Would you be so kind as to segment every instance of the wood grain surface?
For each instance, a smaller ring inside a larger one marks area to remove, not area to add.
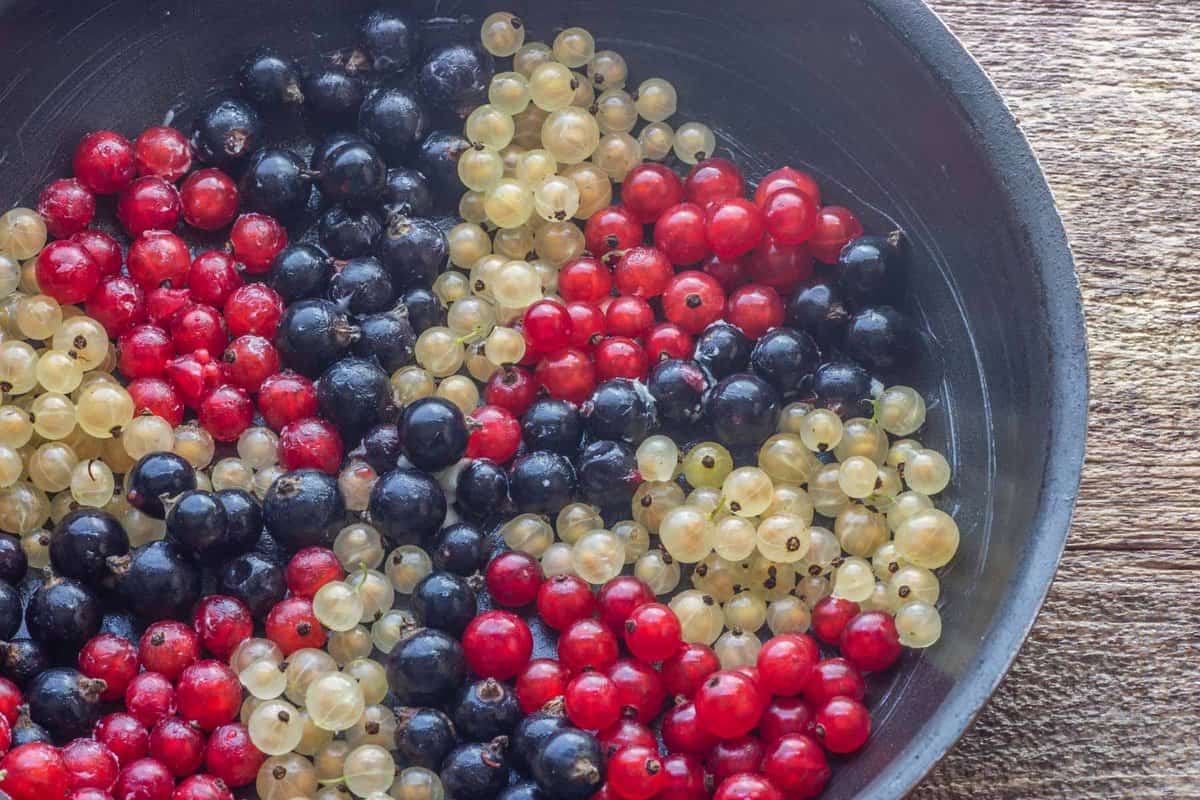
[[[940,798],[1106,798],[1200,798],[1200,435],[1200,86],[1200,4],[1193,0],[929,0],[994,80],[1041,159],[1072,241],[1086,311],[1091,375],[1088,451],[1074,523],[1060,570],[1038,624],[1008,677],[967,735],[912,796],[921,800]]]

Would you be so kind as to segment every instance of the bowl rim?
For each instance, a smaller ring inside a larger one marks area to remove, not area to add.
[[[1042,295],[1050,369],[1049,435],[1046,444],[1047,464],[1037,509],[1023,553],[1023,561],[1029,568],[1018,573],[1005,595],[1008,614],[997,617],[963,676],[920,733],[858,796],[866,798],[901,798],[913,790],[969,729],[1012,665],[1040,613],[1064,551],[1080,483],[1086,443],[1088,400],[1088,374],[1086,336],[1082,298],[1070,245],[1052,193],[1035,153],[994,83],[962,43],[924,0],[864,0],[867,6],[916,55],[971,124],[979,144],[1024,230]]]

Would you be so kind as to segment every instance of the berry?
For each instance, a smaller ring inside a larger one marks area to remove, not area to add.
[[[586,618],[577,621],[565,629],[559,638],[557,645],[558,660],[573,673],[577,673],[586,668],[603,671],[607,669],[617,660],[619,653],[618,641],[612,630],[600,621],[592,618]]]
[[[655,323],[654,311],[643,298],[630,296],[622,296],[612,300],[605,311],[609,335],[633,338],[639,338],[646,334]]]
[[[239,723],[229,723],[214,730],[210,736],[205,751],[205,767],[207,772],[232,789],[247,785],[253,781],[264,758],[263,754],[254,747],[245,726]]]
[[[687,333],[698,334],[710,324],[721,318],[725,308],[726,296],[721,284],[713,276],[691,269],[674,275],[667,286],[662,299],[664,316]]]
[[[597,304],[590,302],[575,301],[567,304],[566,308],[571,320],[571,333],[568,345],[584,351],[590,350],[602,341],[607,331],[607,320],[604,312]]]
[[[796,245],[807,241],[814,233],[817,223],[817,206],[808,196],[796,189],[779,189],[771,194],[761,205],[767,230],[776,242],[782,245]]]
[[[159,672],[142,672],[131,681],[125,693],[125,707],[132,716],[145,727],[153,726],[161,717],[172,715],[175,711],[175,692],[170,680]],[[118,750],[113,746],[114,752]]]
[[[130,247],[127,261],[130,276],[146,291],[162,287],[182,288],[186,285],[191,263],[191,257],[186,243],[178,236],[165,230],[148,230],[139,234]]]
[[[831,595],[821,599],[812,609],[812,630],[814,635],[824,643],[832,645],[838,644],[841,640],[843,632],[850,620],[859,614],[860,608],[858,604],[846,599],[837,597]]]
[[[156,724],[150,733],[149,742],[149,756],[164,765],[175,777],[184,777],[194,773],[202,766],[206,741],[204,734],[193,724],[174,717],[165,717]]]
[[[572,319],[566,307],[560,303],[549,300],[541,300],[530,305],[525,311],[522,330],[539,352],[553,352],[567,346],[570,342],[572,333]]]
[[[284,310],[283,299],[274,291],[263,283],[253,283],[242,286],[234,291],[225,302],[223,309],[225,319],[231,336],[256,335],[268,338],[273,338]]]
[[[710,203],[741,197],[745,190],[744,179],[739,168],[728,160],[714,157],[703,160],[692,167],[683,183],[684,193],[686,200],[706,209]]]
[[[720,662],[712,648],[699,643],[686,643],[661,665],[661,674],[666,691],[673,696],[691,697],[707,677],[720,670]]]
[[[198,409],[198,417],[201,423],[218,442],[233,442],[253,423],[254,403],[242,388],[227,383],[215,389],[202,401]]]
[[[645,351],[635,340],[621,336],[610,336],[602,341],[595,349],[594,355],[595,371],[598,380],[609,381],[618,378],[641,380],[645,378],[648,367],[648,359]]]
[[[623,206],[642,224],[653,224],[665,210],[682,202],[684,195],[684,185],[676,173],[664,165],[655,163],[642,163],[628,172],[622,182],[621,195]]]
[[[245,283],[232,257],[223,251],[211,250],[200,254],[192,260],[187,277],[187,283],[190,297],[195,301],[217,307],[221,307],[232,293]]]
[[[410,462],[420,469],[430,472],[436,472],[448,467],[462,458],[466,450],[468,435],[465,420],[460,409],[446,399],[434,397],[417,399],[405,409],[401,422],[403,452]],[[381,394],[387,392],[386,379],[380,376]],[[321,380],[323,385],[328,379],[328,375]]]
[[[757,659],[757,666],[760,684],[765,691],[774,696],[794,696],[801,692],[819,658],[817,646],[808,636],[801,634],[785,634],[771,638],[760,650]]]
[[[869,305],[888,302],[902,292],[905,282],[905,269],[908,258],[907,240],[898,230],[887,236],[861,236],[851,241],[840,253],[838,276],[839,283],[847,298],[857,305]]]
[[[785,735],[798,733],[811,734],[814,722],[814,711],[807,701],[798,697],[776,697],[765,709],[759,724],[758,733],[763,742],[769,746]]]
[[[233,794],[221,779],[205,774],[198,774],[186,778],[179,783],[172,796],[172,800],[233,800]]]
[[[120,194],[117,205],[117,216],[125,231],[135,237],[149,230],[169,231],[177,227],[182,215],[182,203],[178,190],[170,183],[156,176],[144,176],[137,179]]]
[[[698,263],[711,253],[705,234],[705,213],[702,207],[693,203],[681,203],[663,211],[654,225],[654,245],[664,252],[673,265],[689,265]]]
[[[754,340],[759,338],[767,331],[782,324],[784,319],[784,310],[782,302],[775,290],[770,287],[754,284],[748,284],[737,289],[728,297],[725,313],[726,320],[737,327],[750,339]]]
[[[749,257],[749,271],[751,279],[756,283],[768,286],[784,293],[792,291],[799,283],[813,276],[813,259],[806,245],[787,245],[779,243],[769,232]]]
[[[509,365],[501,368],[488,379],[484,391],[484,399],[487,404],[501,407],[518,416],[523,415],[533,403],[536,398],[539,384],[528,370],[521,367]]]
[[[133,145],[124,137],[111,131],[95,131],[87,134],[82,138],[73,154],[72,166],[75,176],[85,186],[100,195],[116,194],[130,184],[137,172]]]
[[[196,303],[183,308],[170,319],[169,328],[176,354],[183,355],[204,349],[210,355],[222,353],[228,342],[228,335],[225,329],[224,320],[219,311],[211,306]]]
[[[410,599],[410,609],[418,624],[444,631],[453,635],[460,635],[478,612],[478,601],[473,587],[464,579],[459,576],[444,572],[433,572],[417,583]]]
[[[526,553],[518,551],[508,551],[499,555],[489,563],[485,575],[486,585],[493,600],[500,605],[515,608],[528,605],[536,599],[544,578],[540,563],[534,558]]]
[[[258,274],[269,271],[272,260],[287,244],[288,238],[286,229],[275,218],[259,213],[247,213],[240,216],[235,220],[230,233],[230,242],[233,256],[245,266],[247,273]]]
[[[465,646],[443,632],[432,629],[419,629],[400,641],[389,655],[388,670],[389,686],[403,705],[444,704],[461,686],[466,675]],[[491,634],[496,633],[499,637],[493,642],[500,647],[505,647],[506,630],[494,629],[484,634],[480,641],[487,640],[489,649],[493,648]],[[492,614],[502,614],[506,612],[488,612]]]
[[[831,752],[841,754],[850,753],[860,748],[866,741],[870,734],[871,725],[869,713],[864,705],[857,700],[847,697],[833,697],[817,711],[815,718],[814,734],[824,747]]]
[[[902,648],[893,618],[890,614],[880,611],[866,611],[855,616],[844,626],[841,637],[841,650],[846,659],[865,672],[877,671],[885,669],[893,664],[902,652]]]
[[[830,769],[825,755],[819,744],[809,736],[793,733],[783,737],[769,746],[763,759],[761,769],[764,776],[770,780],[789,798],[805,800],[819,796],[830,776]]]
[[[86,249],[72,241],[60,240],[48,243],[36,257],[35,274],[39,290],[62,304],[82,302],[88,298],[101,282],[101,268]]]
[[[138,174],[143,176],[152,175],[171,182],[177,181],[189,172],[192,162],[191,147],[184,135],[173,128],[162,126],[148,128],[142,132],[134,143],[134,158]]]
[[[47,230],[54,238],[64,239],[85,229],[95,214],[96,204],[95,195],[77,179],[60,179],[49,184],[40,194],[36,209],[45,222]]]
[[[623,748],[610,758],[608,765],[608,787],[622,800],[647,800],[658,795],[666,785],[667,777],[656,749],[652,746],[635,745]]]
[[[754,728],[762,714],[764,705],[759,687],[750,679],[738,672],[722,671],[710,676],[701,686],[694,697],[697,721],[706,731],[719,738],[732,738],[744,735]]]
[[[818,212],[814,231],[808,241],[809,250],[817,260],[827,264],[836,264],[841,251],[847,243],[863,234],[863,226],[856,216],[850,210],[840,206],[823,206]]]
[[[0,678],[0,714],[12,727],[16,724],[19,714],[19,708],[23,703],[23,698],[20,690],[16,684],[6,678]],[[89,675],[88,677],[97,677]]]
[[[728,778],[719,785],[716,791],[712,796],[712,800],[784,800],[784,795],[765,777],[749,773],[742,773]]]
[[[681,753],[668,755],[663,761],[663,770],[667,777],[664,783],[664,787],[657,796],[658,800],[708,800],[708,790],[705,784],[705,774],[703,766],[696,757]]]
[[[606,757],[610,759],[622,748],[633,746],[642,746],[652,748],[657,748],[657,742],[652,731],[639,721],[624,717],[612,726],[600,732],[596,737],[604,750]]]
[[[138,673],[138,655],[136,650],[128,640],[112,634],[100,634],[89,641],[80,652],[78,660],[79,671],[87,677],[104,681],[106,686],[101,695],[101,700],[105,702],[115,702],[123,698],[129,684]]]
[[[123,767],[113,792],[114,800],[169,800],[174,789],[174,779],[167,767],[152,758],[144,758]]]
[[[816,181],[808,174],[788,166],[784,166],[769,173],[760,181],[755,192],[755,203],[761,207],[765,205],[766,201],[777,191],[784,189],[791,189],[799,191],[810,199],[814,205],[820,206],[820,193]]]
[[[97,723],[93,732],[94,737],[114,754],[121,765],[127,765],[145,756],[148,751],[149,735],[145,726],[130,713],[118,712],[106,716]]]
[[[706,759],[705,766],[717,783],[733,775],[745,772],[760,772],[764,751],[762,743],[754,736],[747,735],[731,739],[724,739],[717,742]]]
[[[715,201],[705,209],[705,237],[709,248],[717,257],[729,259],[735,258],[753,249],[762,239],[766,229],[762,212],[753,203],[740,197],[735,197],[728,199]]]
[[[682,643],[680,622],[670,608],[660,603],[647,603],[634,608],[624,623],[624,640],[627,647],[634,656],[646,662],[660,662],[672,656],[678,650]]]
[[[101,231],[93,229],[88,229],[76,233],[69,237],[71,241],[83,247],[92,257],[100,267],[102,276],[113,276],[120,273],[124,258],[120,244],[110,235]]]
[[[321,648],[326,640],[325,631],[313,612],[312,600],[301,597],[290,597],[276,604],[271,610],[266,619],[266,637],[280,646],[285,655],[307,647]]]
[[[619,659],[606,670],[607,675],[617,688],[622,712],[627,717],[632,715],[644,724],[648,724],[658,716],[666,699],[666,689],[659,672],[645,663],[631,659]]]
[[[503,757],[503,740],[486,744],[478,743],[464,744],[454,749],[446,758],[439,774],[447,797],[476,798],[487,798],[496,797],[509,780],[509,771]]]
[[[295,554],[288,563],[286,573],[287,587],[292,594],[300,597],[311,598],[319,588],[330,582],[343,580],[345,573],[336,555],[332,550],[322,547],[306,547]]]
[[[727,293],[750,281],[749,270],[749,256],[744,256],[734,259],[723,259],[711,255],[702,265],[702,271],[716,279]]]
[[[214,660],[205,660],[188,667],[180,678],[176,690],[178,711],[183,718],[205,730],[212,730],[236,718],[241,704],[242,690],[236,674],[225,663]],[[319,643],[310,646],[320,647],[324,640],[323,634]],[[272,628],[269,616],[268,631]]]
[[[579,620],[591,617],[596,607],[596,600],[588,584],[575,575],[556,575],[541,583],[536,597],[538,615],[548,626],[557,631],[563,630]]]
[[[531,633],[526,623],[519,617],[509,612],[496,610],[484,612],[471,621],[464,632],[462,639],[466,660],[472,671],[481,677],[491,677],[503,680],[514,677],[529,661],[533,645]]]
[[[395,749],[409,764],[435,769],[441,764],[445,757],[459,742],[452,722],[446,714],[436,709],[407,707],[396,709],[398,719],[395,734]]]
[[[512,459],[519,447],[521,440],[521,430],[520,423],[510,410],[498,405],[483,405],[471,413],[468,428],[470,432],[465,454],[468,459],[486,458],[499,464],[505,463]]]
[[[834,697],[843,696],[858,700],[865,696],[865,685],[862,675],[854,665],[842,658],[832,658],[820,661],[813,669],[803,691],[804,697],[814,705],[820,706]]]
[[[665,291],[673,276],[673,266],[662,251],[654,247],[637,246],[626,250],[615,266],[613,272],[616,287],[621,294],[647,298],[657,297]]]
[[[199,350],[192,353],[174,358],[166,363],[165,374],[179,401],[190,408],[196,409],[212,390],[226,380],[224,364],[213,361],[206,350]]]
[[[184,670],[199,659],[200,651],[200,639],[191,627],[175,621],[163,621],[151,624],[143,634],[139,642],[139,658],[144,668],[149,671],[159,673],[172,681],[178,680]]]
[[[120,767],[117,757],[109,748],[94,739],[81,737],[70,742],[62,748],[61,754],[66,765],[72,776],[72,789],[92,788],[107,791],[111,790],[118,778]]]
[[[861,309],[851,317],[845,336],[845,350],[848,356],[870,369],[887,370],[907,365],[912,362],[919,352],[919,338],[909,317],[891,306],[876,306]]]
[[[656,599],[655,594],[646,583],[634,577],[622,576],[610,580],[600,590],[597,596],[600,620],[612,631],[624,633],[625,623],[635,608],[647,603],[654,603]]]
[[[144,324],[133,327],[118,340],[118,356],[117,365],[122,374],[129,378],[146,378],[159,377],[166,373],[168,362],[174,354],[173,342],[165,330],[153,325]]]
[[[582,256],[566,263],[559,271],[558,280],[558,291],[566,302],[598,302],[609,297],[613,284],[612,272],[596,258],[589,256]]]
[[[585,353],[574,348],[566,348],[542,359],[535,372],[537,383],[545,388],[552,397],[580,404],[590,396],[596,385],[596,374],[593,362]]]
[[[60,752],[50,744],[38,742],[17,746],[0,760],[0,788],[13,800],[41,800],[66,797],[71,787],[71,775]]]
[[[235,182],[224,172],[215,168],[206,168],[191,173],[183,183],[181,189],[181,199],[184,219],[190,225],[203,231],[216,231],[230,224],[236,216],[239,204],[239,193]]]
[[[167,327],[175,316],[192,302],[189,290],[185,288],[171,288],[167,286],[147,290],[146,299],[146,314],[148,321],[161,327]]]
[[[239,643],[253,636],[253,619],[249,608],[239,599],[223,595],[209,595],[201,600],[193,615],[193,626],[197,632],[204,649],[221,659],[227,659]],[[259,530],[254,530],[255,537],[259,536]],[[227,502],[222,496],[219,492],[218,497]]]
[[[194,153],[200,160],[219,166],[234,165],[256,149],[263,132],[263,124],[260,116],[252,106],[238,99],[226,98],[217,101],[200,112],[194,123],[191,143]]]
[[[228,374],[231,381],[245,391],[255,395],[267,379],[278,372],[280,365],[280,358],[277,350],[268,339],[255,335],[243,335],[234,340],[224,352],[222,359],[228,366]]]
[[[533,760],[531,772],[538,785],[551,797],[566,800],[586,800],[597,793],[604,781],[603,751],[594,736],[579,730],[564,730],[555,733],[545,740]]]
[[[647,335],[645,339],[645,350],[650,363],[655,363],[669,359],[680,359],[690,357],[694,349],[694,342],[691,336],[678,325],[668,322],[656,325]]]
[[[259,387],[257,402],[258,408],[266,423],[273,429],[278,431],[291,422],[315,416],[318,412],[318,404],[316,388],[310,379],[290,371],[283,371],[265,379]]]
[[[568,719],[576,726],[590,730],[602,730],[616,723],[621,713],[620,698],[615,684],[604,674],[592,671],[584,671],[569,682],[564,693],[565,709]]]
[[[516,679],[515,692],[523,714],[531,714],[541,709],[554,698],[562,696],[570,679],[570,672],[558,662],[551,659],[535,659],[527,664]]]
[[[719,740],[699,725],[694,704],[690,702],[678,703],[663,716],[661,728],[662,738],[669,753],[684,753],[702,757],[708,753]]]
[[[609,206],[595,212],[587,221],[584,228],[585,244],[587,251],[604,261],[611,251],[625,250],[642,242],[642,227],[631,212],[620,206]]]

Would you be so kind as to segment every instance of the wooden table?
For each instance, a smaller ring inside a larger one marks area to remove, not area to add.
[[[1088,451],[1073,528],[1059,572],[1037,626],[1008,677],[971,730],[913,796],[926,798],[1097,798],[1200,798],[1200,388],[1200,5],[1194,0],[929,0],[998,85],[1041,159],[1073,245],[1087,318],[1091,381]]]

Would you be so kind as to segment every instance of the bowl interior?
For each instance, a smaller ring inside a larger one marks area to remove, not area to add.
[[[838,767],[825,798],[898,796],[911,786],[960,733],[998,681],[1036,613],[1062,547],[1081,458],[1083,405],[1082,324],[1066,243],[1035,161],[985,78],[929,12],[908,0],[801,4],[779,2],[699,4],[670,0],[654,3],[417,3],[414,13],[450,16],[507,8],[526,18],[531,38],[547,39],[565,25],[583,25],[630,62],[631,84],[659,74],[677,85],[681,107],[673,122],[697,118],[716,129],[720,155],[734,156],[753,179],[786,162],[819,174],[826,199],[861,211],[869,233],[902,227],[915,245],[910,302],[928,331],[925,363],[902,381],[922,390],[931,408],[922,440],[948,453],[956,476],[938,505],[954,515],[962,532],[962,550],[943,577],[944,639],[922,656],[909,652],[899,667],[872,684],[876,731],[867,749]],[[262,43],[299,58],[353,44],[354,24],[371,2],[147,2],[119,0],[96,9],[13,3],[0,26],[0,69],[5,123],[0,128],[0,199],[5,207],[33,200],[42,184],[67,171],[70,149],[84,131],[109,127],[129,133],[179,117],[207,94],[227,88],[242,57]]]

